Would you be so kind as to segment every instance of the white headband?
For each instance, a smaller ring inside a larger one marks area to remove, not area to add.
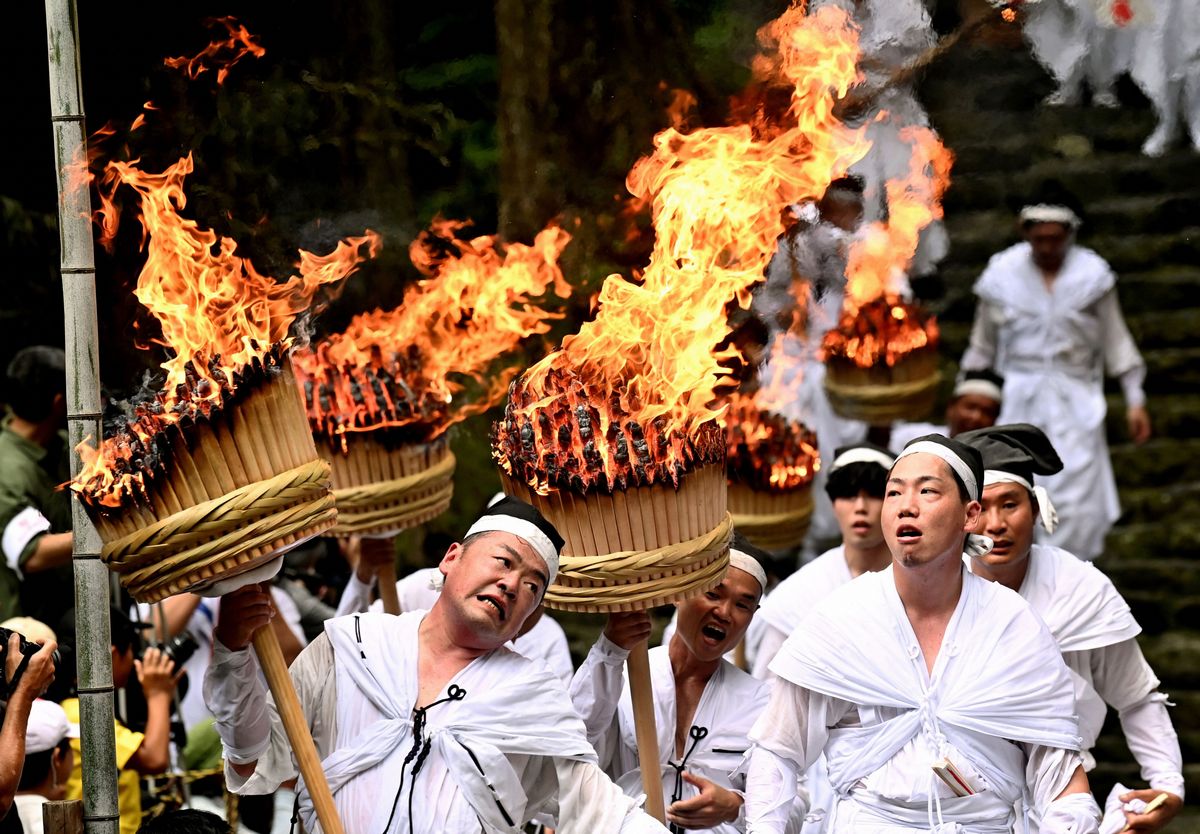
[[[945,461],[960,478],[963,482],[972,500],[979,500],[980,494],[980,488],[974,474],[968,464],[948,447],[934,441],[925,440],[912,443],[906,447],[897,457],[897,461],[905,457],[918,453],[925,453],[934,455]]]
[[[1030,223],[1059,223],[1065,225],[1074,230],[1081,226],[1081,220],[1072,209],[1064,205],[1048,204],[1036,204],[1024,207],[1020,213],[1019,218],[1022,225]]]
[[[545,562],[548,574],[548,583],[553,583],[559,567],[559,553],[548,536],[532,522],[509,515],[494,514],[481,516],[467,531],[464,539],[478,533],[491,532],[504,532],[517,536],[526,541]]]
[[[955,398],[967,395],[979,395],[998,402],[1002,401],[1002,392],[1000,387],[990,380],[984,379],[972,378],[963,380],[956,385],[952,393]]]
[[[729,562],[730,566],[744,571],[757,580],[764,593],[767,585],[767,577],[765,571],[759,562],[751,556],[739,550],[731,549],[729,553]]]
[[[1041,486],[1035,486],[1021,476],[1002,470],[985,470],[984,477],[984,487],[1002,483],[1011,483],[1019,485],[1030,491],[1036,499],[1039,510],[1039,520],[1047,533],[1053,533],[1059,521],[1057,512],[1046,489]]]
[[[865,447],[855,447],[844,452],[835,458],[827,472],[829,474],[845,466],[855,463],[876,463],[886,470],[889,470],[895,461],[894,457],[881,451]]]

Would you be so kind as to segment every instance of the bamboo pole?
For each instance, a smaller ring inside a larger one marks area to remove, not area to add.
[[[45,0],[51,109],[59,201],[60,270],[63,284],[68,429],[72,450],[87,437],[98,444],[101,439],[95,275],[89,190],[82,174],[86,158],[86,136],[78,46],[78,16],[74,0]],[[88,834],[118,834],[117,776],[114,728],[114,700],[111,665],[108,573],[100,560],[101,541],[78,499],[72,499],[73,556],[77,633],[76,653],[80,709],[84,826]],[[82,463],[76,453],[71,454],[71,475],[79,473]]]
[[[631,705],[633,712],[641,775],[646,798],[645,812],[665,825],[665,808],[663,796],[661,767],[648,655],[648,641],[643,641],[632,647],[626,662],[630,686]]]
[[[395,537],[390,535],[386,537],[372,537],[364,536],[361,541],[360,559],[367,558],[369,554],[376,557],[386,553],[390,559],[378,567],[377,576],[380,600],[386,613],[396,615],[401,613],[396,585],[397,579],[395,569]]]
[[[309,793],[322,830],[326,834],[343,834],[343,829],[306,719],[303,712],[273,627],[268,625],[256,631],[253,637],[253,645],[297,761],[298,768]]]

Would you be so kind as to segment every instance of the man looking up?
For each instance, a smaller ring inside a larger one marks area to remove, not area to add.
[[[639,811],[602,772],[563,686],[548,668],[505,648],[540,602],[556,571],[562,538],[533,507],[511,498],[491,506],[442,559],[443,589],[432,608],[395,616],[379,613],[355,614],[327,621],[325,633],[307,647],[291,666],[292,678],[315,739],[340,818],[348,832],[428,834],[467,831],[516,834],[527,820],[542,812],[559,819],[561,833],[663,831],[662,827]],[[253,633],[274,615],[269,596],[255,585],[222,597],[212,663],[206,676],[204,693],[225,747],[227,785],[238,793],[269,793],[298,774],[282,724],[260,681],[254,656],[248,649]],[[307,791],[298,792],[305,831],[320,831]]]
[[[968,533],[977,525],[983,472],[978,451],[950,439],[933,434],[909,443],[890,470],[882,511],[883,531],[894,562],[886,571],[866,574],[836,590],[799,624],[769,668],[776,676],[770,701],[752,730],[747,789],[748,832],[783,832],[798,778],[824,751],[836,799],[830,831],[872,834],[967,830],[977,834],[1008,834],[1016,824],[1014,806],[1023,799],[1042,814],[1044,832],[1093,834],[1100,816],[1082,768],[1071,678],[1050,633],[1018,594],[966,572],[961,556],[985,553],[991,542]]]
[[[1033,543],[1035,525],[1039,522],[1052,533],[1056,514],[1045,489],[1034,484],[1034,477],[1057,473],[1063,465],[1045,434],[1033,425],[1015,424],[966,433],[958,438],[981,452],[985,468],[982,510],[975,531],[994,539],[993,551],[971,558],[970,568],[975,574],[1017,591],[1048,625],[1074,678],[1085,769],[1096,766],[1090,752],[1100,733],[1109,706],[1117,710],[1128,745],[1151,788],[1134,792],[1119,787],[1106,805],[1113,807],[1137,799],[1147,803],[1162,793],[1168,794],[1163,804],[1150,814],[1116,813],[1132,832],[1160,831],[1179,811],[1184,795],[1181,749],[1156,677],[1134,639],[1141,630],[1124,600],[1104,573],[1061,548]]]

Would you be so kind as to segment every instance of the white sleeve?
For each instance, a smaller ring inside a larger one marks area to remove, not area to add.
[[[1145,396],[1142,386],[1146,373],[1145,363],[1130,333],[1122,313],[1115,288],[1108,291],[1097,303],[1096,311],[1101,325],[1104,363],[1109,375],[1119,378],[1128,408],[1145,404]]]
[[[339,617],[368,611],[371,600],[371,593],[377,581],[374,577],[370,583],[364,583],[357,577],[357,573],[352,571],[349,581],[343,591],[335,616]]]
[[[555,768],[558,784],[556,817],[560,834],[594,834],[598,832],[618,834],[666,834],[667,829],[637,807],[633,799],[627,796],[594,764],[573,760],[555,759]]]
[[[1034,807],[1040,811],[1043,817],[1040,831],[1044,834],[1092,834],[1097,831],[1102,812],[1091,793],[1070,795],[1058,798],[1067,787],[1078,768],[1082,767],[1082,756],[1076,751],[1030,744],[1020,744],[1027,756],[1026,777]]]
[[[994,368],[998,341],[998,312],[991,303],[980,299],[977,303],[974,320],[970,334],[968,347],[961,360],[962,370],[978,370]]]
[[[1167,710],[1167,697],[1158,691],[1159,681],[1146,660],[1136,640],[1132,639],[1091,651],[1089,660],[1096,691],[1106,703],[1117,710],[1128,746],[1140,766],[1142,776],[1152,788],[1170,792],[1183,798],[1182,756],[1178,738]]]
[[[569,691],[573,706],[585,725],[588,741],[596,750],[601,768],[611,774],[611,766],[617,755],[620,741],[617,709],[624,685],[624,665],[629,653],[601,634],[584,661],[571,679]]]
[[[1101,815],[1100,809],[1093,795],[1089,792],[1067,795],[1050,803],[1047,807],[1041,821],[1039,830],[1040,834],[1098,834]]]
[[[779,677],[772,684],[770,699],[748,735],[754,744],[749,755],[745,814],[749,833],[785,832],[789,818],[802,810],[796,807],[797,790],[801,775],[812,765],[824,750],[829,730],[849,709],[849,705],[799,687]]]
[[[271,728],[271,722],[267,707],[267,692],[260,676],[257,659],[250,647],[234,652],[214,638],[212,657],[203,681],[203,694],[205,703],[214,718],[214,725],[223,743],[227,760],[239,764],[255,762],[268,747]]]
[[[770,624],[766,624],[762,627],[760,641],[755,652],[754,662],[751,671],[754,677],[761,680],[770,680],[775,676],[769,670],[769,665],[786,641],[787,636],[784,632]]]

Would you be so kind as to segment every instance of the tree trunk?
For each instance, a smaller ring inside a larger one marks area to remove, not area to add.
[[[97,320],[89,187],[84,173],[86,164],[86,137],[78,49],[78,18],[74,0],[46,0],[48,55],[52,121],[59,194],[60,263],[64,304],[68,430],[72,449],[88,437],[97,444],[101,439]],[[118,834],[117,778],[114,727],[114,706],[110,643],[108,573],[100,560],[101,541],[77,497],[72,503],[77,646],[76,651],[80,713],[84,815],[84,825],[88,834]],[[72,450],[71,472],[78,474],[82,462]]]

